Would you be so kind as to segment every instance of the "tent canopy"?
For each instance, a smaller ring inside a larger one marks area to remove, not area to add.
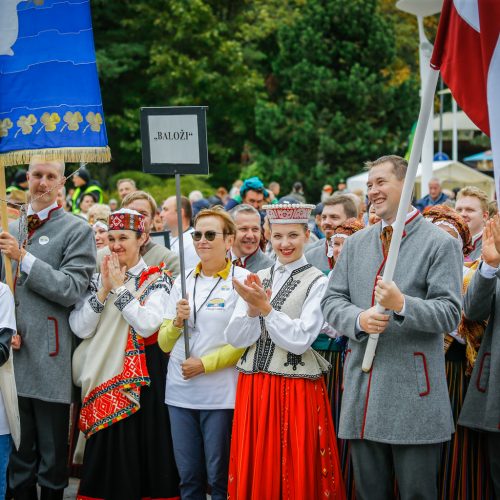
[[[469,185],[473,185],[485,191],[491,199],[494,199],[495,186],[493,178],[462,163],[450,161],[433,161],[433,176],[441,180],[443,189],[461,188]],[[368,178],[368,172],[363,172],[347,179],[347,187],[350,191],[361,189],[365,194],[367,190],[366,185]],[[417,199],[421,197],[421,176],[422,164],[419,164],[415,184],[415,195]]]

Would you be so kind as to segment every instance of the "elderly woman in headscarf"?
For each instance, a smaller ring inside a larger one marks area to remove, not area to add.
[[[442,467],[440,482],[440,499],[456,498],[487,498],[487,468],[482,458],[483,454],[479,434],[469,429],[459,426],[449,442],[443,444]],[[469,320],[462,315],[462,319],[456,331],[445,334],[444,343],[447,381],[454,419],[456,423],[465,398],[470,374],[475,361],[486,322],[477,322]],[[424,209],[423,216],[461,242],[464,258],[467,257],[472,249],[471,235],[467,223],[453,208],[443,205],[437,205]],[[464,264],[463,275],[463,292],[464,294],[471,279],[479,264],[478,260],[474,262]]]
[[[158,330],[162,322],[172,285],[170,278],[160,267],[147,267],[140,254],[140,249],[146,239],[144,216],[134,210],[124,209],[111,214],[108,221],[110,254],[104,257],[100,273],[94,275],[88,292],[76,305],[70,316],[70,325],[74,333],[82,340],[73,355],[73,381],[82,390],[82,407],[78,426],[82,432],[75,456],[80,459],[84,442],[85,448],[78,499],[135,500],[142,498],[178,498],[178,476],[174,461],[168,413],[163,403],[167,359],[157,345]]]

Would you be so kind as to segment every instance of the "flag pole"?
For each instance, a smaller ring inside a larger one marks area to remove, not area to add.
[[[181,198],[182,194],[181,191],[180,174],[175,174],[176,190],[176,203],[177,211],[178,233],[179,254],[180,260],[180,270],[181,290],[182,298],[187,299],[186,287],[185,266],[185,261],[183,239],[184,235],[183,233],[182,210]],[[185,357],[187,360],[190,356],[190,352],[188,328],[188,321],[184,319],[184,331],[183,329],[184,341]]]
[[[387,260],[382,278],[384,282],[391,282],[393,278],[398,256],[407,213],[410,205],[418,166],[422,151],[426,131],[433,108],[434,96],[439,74],[439,71],[431,68],[428,74],[422,97],[422,101],[413,143],[398,210],[395,222],[393,226],[393,234]],[[363,373],[371,370],[379,338],[379,334],[369,334],[362,366]],[[383,313],[385,308],[377,304],[377,308],[378,312]]]
[[[1,223],[3,232],[8,232],[8,215],[6,197],[6,187],[5,166],[0,165],[0,205]],[[10,258],[4,255],[3,258],[4,262],[5,276],[6,283],[14,294],[13,280],[12,267]]]

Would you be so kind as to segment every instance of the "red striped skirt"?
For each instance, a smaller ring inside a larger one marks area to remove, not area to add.
[[[228,499],[271,499],[302,500],[307,498],[324,499],[346,499],[332,418],[323,378],[313,380],[298,378],[291,378],[260,373],[250,375],[240,374],[238,384],[233,424],[228,485]]]

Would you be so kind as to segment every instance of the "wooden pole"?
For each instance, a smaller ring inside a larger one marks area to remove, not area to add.
[[[392,281],[398,256],[408,208],[410,204],[416,176],[419,160],[421,156],[424,139],[430,116],[433,110],[434,95],[439,74],[438,70],[431,69],[428,74],[427,82],[424,88],[424,92],[415,134],[402,192],[395,222],[393,226],[393,234],[382,280],[388,283]],[[371,370],[372,365],[376,350],[379,337],[379,334],[369,334],[362,366],[362,370],[367,373]],[[377,304],[377,308],[378,312],[383,313],[385,308]]]
[[[5,167],[0,165],[0,210],[2,229],[3,232],[8,232],[8,215],[6,199],[7,196],[6,191],[6,186]],[[12,270],[11,259],[3,254],[3,259],[5,270],[5,275],[6,283],[9,287],[14,294],[14,287]]]

